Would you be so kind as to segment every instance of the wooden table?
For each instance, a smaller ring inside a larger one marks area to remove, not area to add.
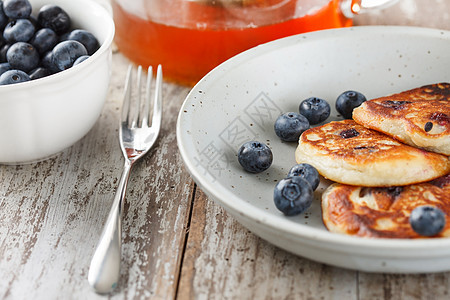
[[[123,254],[121,279],[118,290],[109,298],[116,299],[445,299],[450,298],[450,273],[407,275],[370,274],[328,266],[290,254],[262,240],[245,229],[216,204],[208,199],[192,180],[184,167],[177,148],[175,129],[178,110],[190,89],[165,82],[164,87],[164,118],[161,136],[155,148],[133,171],[124,211]],[[101,116],[92,130],[81,140],[55,157],[39,163],[19,166],[0,166],[0,299],[104,299],[92,291],[87,282],[89,263],[103,226],[122,170],[123,160],[118,144],[118,118],[127,60],[116,50],[113,56],[113,74],[109,94]],[[356,24],[405,24],[450,29],[450,0],[403,0],[390,9],[357,17]]]

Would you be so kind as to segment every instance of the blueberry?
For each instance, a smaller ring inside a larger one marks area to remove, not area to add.
[[[444,229],[446,221],[445,214],[439,208],[432,206],[419,206],[414,209],[411,213],[409,221],[411,226],[414,231],[420,235],[425,236],[434,236],[440,233]]]
[[[360,135],[360,134],[356,129],[352,128],[348,129],[346,129],[340,132],[339,134],[342,138],[347,139],[356,137]]]
[[[74,66],[84,61],[90,57],[89,55],[83,55],[76,59],[73,65]]]
[[[39,67],[33,70],[29,73],[30,79],[33,80],[45,77],[50,75],[53,73],[48,69],[43,67]]]
[[[52,58],[53,62],[60,71],[65,70],[71,67],[77,58],[81,56],[87,55],[87,51],[85,47],[80,42],[72,40],[68,40],[59,43],[53,48],[52,53]]]
[[[361,93],[356,91],[347,91],[339,95],[336,101],[336,110],[346,119],[352,119],[352,115],[353,109],[359,106],[364,102],[366,101],[366,97]]]
[[[48,51],[42,56],[40,64],[43,67],[51,71],[52,74],[55,73],[61,72],[53,62],[53,58],[52,51]]]
[[[329,117],[330,113],[330,106],[327,101],[323,99],[315,97],[311,97],[304,100],[300,103],[299,108],[299,112],[308,119],[309,123],[313,125],[320,123],[324,121]]]
[[[11,65],[10,67],[9,63],[5,62],[6,63],[0,63],[0,75],[9,70],[11,70]]]
[[[310,128],[310,124],[306,117],[300,114],[293,112],[288,112],[279,116],[275,122],[274,129],[276,134],[281,140],[286,141],[297,141],[302,133],[306,130]]]
[[[13,69],[18,69],[23,71],[28,72],[32,70],[38,66],[40,59],[39,54],[35,48],[31,44],[23,42],[17,42],[12,45],[8,50],[6,54],[7,61]]]
[[[7,61],[6,54],[11,45],[12,44],[7,44],[3,45],[0,49],[0,62],[5,62]]]
[[[36,32],[29,42],[31,44],[36,48],[41,55],[50,50],[58,43],[58,36],[52,29],[48,28],[42,28]]]
[[[29,75],[24,72],[20,70],[9,70],[0,75],[0,85],[5,85],[17,83],[22,82],[29,81],[30,79]]]
[[[95,36],[91,33],[85,30],[79,29],[75,29],[68,34],[67,39],[70,40],[74,40],[78,41],[84,45],[88,53],[88,55],[92,55],[95,51],[97,51],[100,46],[98,41]]]
[[[66,32],[66,33],[59,35],[59,42],[65,41],[68,40],[68,35],[69,37],[70,32]]]
[[[31,15],[28,18],[28,20],[32,23],[36,30],[40,29],[42,27],[38,24],[37,19],[35,16]]]
[[[271,150],[266,144],[256,141],[250,141],[243,144],[238,151],[238,160],[242,167],[247,171],[253,173],[259,173],[267,169],[271,166],[273,159],[273,155]]]
[[[14,20],[8,23],[4,30],[3,35],[4,39],[9,43],[22,42],[28,42],[33,36],[35,32],[35,28],[33,24],[27,19],[20,19]]]
[[[5,27],[8,22],[8,18],[5,14],[3,8],[3,1],[0,0],[0,30],[1,30]]]
[[[291,168],[287,176],[289,179],[289,177],[298,176],[306,180],[310,185],[312,189],[312,190],[316,190],[320,182],[320,177],[318,172],[312,165],[304,163],[303,163],[295,165]]]
[[[3,9],[6,16],[12,19],[24,19],[29,17],[31,13],[32,9],[32,7],[29,1],[27,0],[4,0],[3,3]]]
[[[71,21],[69,16],[60,6],[54,5],[49,4],[42,7],[39,11],[37,19],[39,24],[43,27],[52,29],[59,35],[69,31],[71,26]]]
[[[313,191],[309,183],[303,178],[298,176],[283,179],[277,184],[274,190],[274,201],[276,208],[288,216],[291,216],[299,214],[303,212],[311,206],[313,199]]]

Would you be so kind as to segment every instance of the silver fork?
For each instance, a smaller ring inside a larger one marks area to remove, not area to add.
[[[133,107],[131,100],[133,96],[132,91],[133,78],[132,73],[132,66],[130,66],[127,73],[119,134],[120,145],[125,159],[124,169],[115,196],[110,212],[97,247],[91,261],[88,277],[89,283],[97,293],[103,294],[111,292],[117,285],[120,273],[121,249],[121,218],[124,200],[131,169],[136,161],[142,157],[152,148],[160,132],[162,112],[162,69],[161,65],[158,66],[153,104],[153,114],[151,120],[149,120],[152,74],[152,67],[148,68],[145,97],[143,104],[141,98],[142,80],[142,67],[139,66],[137,72],[137,105]],[[142,105],[144,109],[140,109]]]

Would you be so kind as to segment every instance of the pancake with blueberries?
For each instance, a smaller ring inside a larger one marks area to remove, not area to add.
[[[409,145],[450,156],[450,83],[438,83],[406,91],[396,94],[367,101],[353,111],[353,118],[357,123],[384,133],[393,137]]]
[[[399,187],[360,187],[333,183],[322,195],[322,219],[328,230],[332,232],[364,237],[387,238],[418,238],[422,236],[415,232],[409,223],[409,216],[414,209],[420,206],[430,206],[438,208],[444,213],[446,221],[443,230],[437,236],[450,236],[450,174],[429,182]]]
[[[358,124],[352,120],[345,120],[337,122],[333,122],[317,127],[306,130],[300,137],[298,146],[295,152],[296,163],[308,163],[315,167],[322,176],[335,182],[352,185],[377,187],[406,185],[428,181],[450,173],[450,160],[447,156],[423,150],[403,144],[391,137]]]

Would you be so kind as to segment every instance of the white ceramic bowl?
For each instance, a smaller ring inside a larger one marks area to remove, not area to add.
[[[23,83],[0,86],[0,164],[13,164],[35,162],[52,156],[75,143],[80,139],[93,127],[101,112],[108,90],[111,72],[112,58],[111,46],[114,35],[114,25],[110,11],[106,3],[102,5],[92,0],[29,0],[33,8],[33,15],[36,15],[39,9],[46,4],[54,4],[60,6],[70,15],[73,27],[85,29],[94,34],[101,44],[100,48],[87,60],[80,64],[62,72],[43,78]]]

